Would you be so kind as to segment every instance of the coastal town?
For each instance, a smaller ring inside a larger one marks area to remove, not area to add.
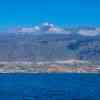
[[[79,63],[79,61],[73,60],[69,61],[65,61],[61,62],[63,61],[59,62],[61,61],[57,62],[58,61],[54,62],[48,62],[50,61],[41,62],[36,62],[38,63],[28,62],[22,61],[16,62],[18,61],[14,62],[0,62],[0,72],[2,73],[6,73],[10,72],[12,73],[17,72],[15,73],[19,72],[17,73],[21,72],[28,73],[100,73],[100,65],[90,65],[92,64],[88,65],[90,64],[87,65],[82,63],[83,62]]]

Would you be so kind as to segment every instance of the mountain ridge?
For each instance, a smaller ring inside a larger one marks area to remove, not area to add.
[[[100,59],[100,37],[96,35],[97,36],[85,36],[78,34],[74,33],[76,34],[50,34],[42,33],[41,35],[27,34],[28,33],[21,34],[17,34],[10,33],[6,34],[0,34],[0,61],[30,61],[34,62],[41,61],[47,61],[64,60],[68,60],[72,59],[81,60],[85,60],[93,62],[97,64],[99,63]]]
[[[19,33],[20,34],[29,33],[27,34],[31,33],[36,35],[44,33],[47,34],[53,34],[51,33],[56,34],[78,34],[86,36],[93,36],[100,35],[100,27],[92,26],[69,26],[71,25],[67,26],[62,26],[64,27],[59,26],[46,22],[44,23],[42,23],[42,24],[30,27],[20,27],[22,26],[18,27],[13,27],[6,29],[3,31],[0,32],[3,33]]]

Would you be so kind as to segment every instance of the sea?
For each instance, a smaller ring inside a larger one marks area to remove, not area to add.
[[[25,74],[19,73],[7,73],[3,74],[0,74],[0,100],[100,100],[100,74],[89,74],[91,73],[86,74],[68,73],[41,73],[35,74],[23,73]]]

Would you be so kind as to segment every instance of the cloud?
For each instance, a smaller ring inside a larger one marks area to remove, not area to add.
[[[95,36],[100,34],[100,29],[98,28],[97,28],[94,30],[81,29],[77,32],[80,34],[86,36]]]

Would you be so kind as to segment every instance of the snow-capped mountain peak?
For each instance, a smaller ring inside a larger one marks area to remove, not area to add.
[[[13,27],[6,29],[8,30],[4,30],[5,33],[26,33],[39,34],[37,33],[41,34],[42,32],[42,34],[46,33],[55,34],[77,34],[85,36],[93,36],[100,35],[100,27],[90,26],[84,26],[70,27],[71,26],[63,27],[57,26],[51,23],[45,22],[44,23],[37,25],[29,27],[18,27],[14,28],[16,27],[12,28]]]

